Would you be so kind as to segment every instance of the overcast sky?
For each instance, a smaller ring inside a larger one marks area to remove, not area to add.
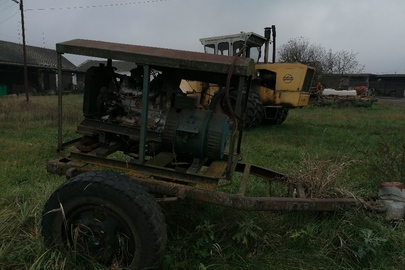
[[[204,51],[198,38],[252,31],[262,35],[265,26],[277,25],[277,46],[284,44],[291,38],[305,37],[312,43],[334,51],[345,50],[358,53],[357,59],[365,68],[364,73],[405,73],[405,0],[148,0],[144,1],[122,0],[24,0],[26,37],[27,44],[54,49],[55,43],[77,38],[81,38],[194,51]],[[0,40],[22,43],[19,5],[11,0],[0,0]],[[72,58],[67,55],[75,64],[79,64],[83,59]]]

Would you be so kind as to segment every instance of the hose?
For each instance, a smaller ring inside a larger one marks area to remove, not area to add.
[[[238,125],[237,120],[238,120],[232,107],[232,105],[230,99],[230,93],[229,95],[230,89],[230,83],[234,70],[235,64],[237,60],[242,54],[246,49],[246,45],[243,45],[243,46],[240,50],[236,55],[229,69],[226,81],[225,96],[226,101],[228,108],[228,110],[230,114],[234,120],[236,125],[236,130],[238,130]]]

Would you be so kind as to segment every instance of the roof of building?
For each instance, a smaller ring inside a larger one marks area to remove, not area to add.
[[[379,74],[375,76],[380,77],[385,77],[400,78],[404,78],[405,76],[405,74]]]
[[[26,58],[28,67],[33,67],[51,69],[57,70],[57,54],[55,50],[26,45]],[[23,45],[21,44],[5,41],[0,41],[0,64],[4,64],[18,66],[23,66]],[[76,71],[76,66],[66,58],[62,56],[62,69],[70,71]]]
[[[323,74],[323,76],[338,77],[365,77],[376,76],[376,74],[368,73],[354,73],[340,74],[335,73],[331,74]]]
[[[116,72],[119,73],[127,73],[131,70],[137,67],[135,63],[120,61],[112,61],[112,66],[116,68]],[[77,71],[80,72],[86,72],[89,68],[94,66],[98,66],[101,64],[107,65],[107,61],[95,60],[86,60],[77,67]]]

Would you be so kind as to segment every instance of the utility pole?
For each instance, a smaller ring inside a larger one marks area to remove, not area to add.
[[[23,0],[19,0],[21,1],[19,2],[16,0],[11,0],[20,5],[21,17],[22,30],[23,46],[23,55],[24,75],[24,88],[26,96],[26,101],[29,102],[29,98],[28,79],[27,65],[26,56],[26,50],[25,31],[23,7]]]

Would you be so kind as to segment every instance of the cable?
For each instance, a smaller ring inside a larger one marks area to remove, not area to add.
[[[12,7],[15,7],[16,6],[14,2],[13,4],[1,10],[0,12],[2,12]]]
[[[9,1],[2,0],[5,2],[0,2],[0,6],[6,3],[9,3]]]
[[[123,3],[110,4],[98,5],[76,6],[72,7],[61,7],[55,8],[57,7],[49,8],[27,9],[24,10],[26,11],[45,11],[64,10],[69,10],[82,9],[95,8],[114,7],[124,6],[131,5],[142,4],[146,4],[153,3],[171,1],[169,0],[146,0],[144,1],[131,2]]]
[[[7,21],[19,13],[21,12],[19,11],[17,11],[17,12],[13,14],[13,15],[6,19],[0,22],[0,24],[1,24]]]

